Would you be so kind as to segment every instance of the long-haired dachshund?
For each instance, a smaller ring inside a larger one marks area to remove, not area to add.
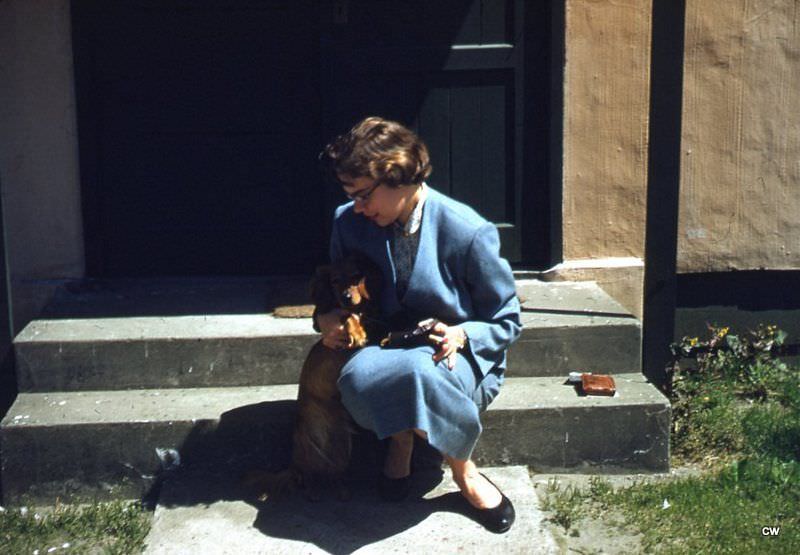
[[[259,470],[249,471],[241,482],[248,488],[256,489],[260,499],[300,488],[308,499],[318,501],[320,486],[333,484],[337,488],[339,499],[347,499],[350,495],[342,480],[350,461],[353,434],[356,430],[351,417],[341,402],[337,382],[341,369],[355,350],[381,338],[382,329],[377,318],[382,280],[380,269],[367,257],[360,253],[355,253],[334,264],[319,267],[310,283],[311,295],[317,313],[322,314],[338,307],[348,312],[343,322],[351,349],[336,350],[326,347],[321,340],[313,345],[300,372],[297,409],[293,433],[291,462],[289,468],[274,474]]]

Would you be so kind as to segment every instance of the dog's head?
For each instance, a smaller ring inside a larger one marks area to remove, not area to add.
[[[349,310],[361,310],[371,301],[378,302],[382,283],[382,275],[379,267],[364,254],[356,252],[333,264],[318,267],[311,284],[311,298],[315,305],[325,311],[335,307],[339,307]]]

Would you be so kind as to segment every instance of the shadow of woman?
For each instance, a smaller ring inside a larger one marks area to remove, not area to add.
[[[433,490],[430,484],[437,480],[435,473],[428,470],[426,478],[415,473],[415,487],[408,499],[401,502],[385,502],[380,500],[373,488],[356,488],[351,499],[346,502],[328,499],[313,503],[306,501],[299,496],[274,501],[268,500],[260,504],[253,526],[268,537],[312,544],[328,553],[337,554],[351,553],[361,548],[396,536],[418,525],[433,514],[444,511],[464,514],[462,496],[456,491],[433,496],[423,496],[418,493],[424,490]]]
[[[320,501],[307,501],[300,492],[291,492],[283,496],[259,500],[257,492],[247,490],[239,481],[248,470],[258,469],[274,472],[287,467],[291,459],[291,437],[296,408],[295,400],[277,400],[238,407],[222,414],[218,421],[197,421],[178,449],[178,462],[163,469],[154,486],[144,497],[166,509],[210,504],[220,501],[243,501],[258,510],[253,522],[242,522],[242,526],[251,525],[265,535],[273,538],[312,543],[330,553],[345,553],[398,534],[420,523],[433,513],[441,511],[455,512],[466,515],[464,499],[457,491],[435,495],[443,488],[442,456],[423,439],[415,435],[415,445],[412,457],[413,480],[409,499],[398,503],[385,502],[378,497],[376,485],[390,439],[379,440],[373,432],[359,427],[354,439],[351,462],[344,477],[353,495],[348,501],[337,500],[334,490],[325,490]]]

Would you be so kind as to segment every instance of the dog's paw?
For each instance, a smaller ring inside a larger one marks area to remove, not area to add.
[[[366,332],[362,325],[358,314],[352,314],[346,319],[345,326],[349,341],[349,346],[352,348],[356,347],[360,348],[366,345],[368,340]]]

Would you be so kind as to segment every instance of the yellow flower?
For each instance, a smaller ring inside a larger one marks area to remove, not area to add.
[[[695,345],[698,343],[698,338],[696,337],[690,339],[690,346],[694,346]]]

